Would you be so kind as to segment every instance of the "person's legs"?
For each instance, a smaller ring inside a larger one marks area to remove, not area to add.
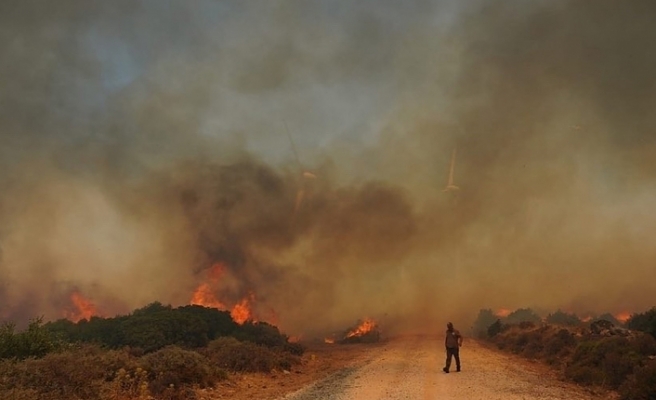
[[[443,369],[444,372],[449,372],[450,367],[452,358],[454,354],[452,348],[447,347],[446,350],[446,365]]]
[[[453,355],[455,359],[456,363],[457,372],[460,372],[461,368],[460,360],[459,355],[459,347],[458,349],[457,347],[453,349]]]

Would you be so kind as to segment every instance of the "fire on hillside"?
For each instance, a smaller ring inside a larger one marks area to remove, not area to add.
[[[207,277],[207,281],[201,283],[193,293],[189,304],[219,309],[220,310],[229,311],[234,321],[241,325],[248,321],[257,321],[253,314],[252,308],[256,298],[254,293],[250,292],[244,297],[230,308],[226,306],[224,302],[218,299],[216,293],[220,291],[221,278],[225,275],[227,268],[223,263],[216,263],[208,270]]]
[[[346,330],[345,332],[340,335],[332,335],[324,339],[324,343],[331,344],[337,343],[341,344],[356,343],[372,343],[380,341],[380,332],[379,327],[375,320],[369,318],[365,318],[354,327]]]

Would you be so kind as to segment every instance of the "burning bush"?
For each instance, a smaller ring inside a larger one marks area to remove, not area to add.
[[[346,331],[339,343],[343,344],[356,343],[374,343],[380,341],[380,332],[377,323],[371,319],[364,319],[363,321],[359,321],[356,326]]]

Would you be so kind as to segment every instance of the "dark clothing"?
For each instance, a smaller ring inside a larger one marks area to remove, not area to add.
[[[457,371],[460,371],[461,367],[459,355],[459,348],[462,343],[462,337],[458,330],[454,329],[452,325],[449,324],[449,328],[446,332],[445,344],[447,356],[446,359],[446,365],[443,372],[449,372],[450,367],[452,358],[455,358]]]
[[[447,330],[446,332],[445,345],[447,348],[458,348],[460,343],[461,338],[462,338],[459,332],[460,331],[453,329],[455,330]]]
[[[448,372],[450,368],[452,357],[455,358],[456,365],[457,371],[460,371],[461,366],[460,364],[459,351],[459,347],[446,347],[446,351],[447,355],[446,360],[446,364],[445,371]]]

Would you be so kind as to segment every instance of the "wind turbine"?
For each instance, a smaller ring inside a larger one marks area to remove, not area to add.
[[[455,192],[460,190],[460,188],[454,184],[454,174],[456,155],[456,149],[454,148],[451,159],[450,169],[448,181],[447,185],[443,192]]]
[[[300,173],[301,184],[297,192],[296,197],[294,210],[294,214],[296,214],[300,208],[302,204],[305,197],[306,191],[306,184],[307,180],[312,180],[317,178],[316,175],[304,169],[299,157],[298,152],[288,128],[286,121],[284,121],[286,131],[290,144],[293,153]]]

